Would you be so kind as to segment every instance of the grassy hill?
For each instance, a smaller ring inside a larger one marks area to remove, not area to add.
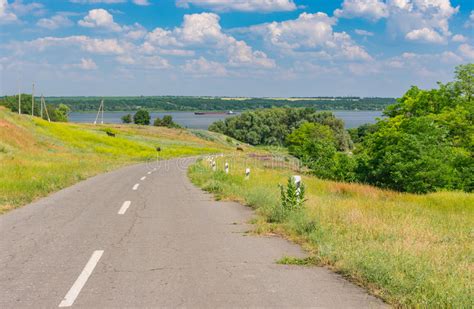
[[[278,184],[285,184],[288,176],[305,173],[285,155],[271,156],[267,150],[252,149],[252,153],[236,153],[232,142],[224,136],[210,132],[129,125],[99,125],[51,123],[24,115],[20,116],[0,108],[0,213],[7,211],[96,174],[128,164],[153,160],[225,152],[226,156],[217,159],[218,171],[212,172],[207,161],[200,161],[190,169],[189,174],[194,183],[215,194],[218,198],[236,200],[257,209],[256,232],[264,234],[280,234],[303,245],[312,257],[302,260],[291,257],[282,258],[281,263],[325,265],[344,275],[395,306],[404,307],[436,307],[471,308],[474,303],[474,240],[473,236],[474,216],[474,195],[460,192],[441,192],[424,195],[403,194],[363,185],[324,181],[312,176],[303,176],[307,191],[305,207],[288,215],[283,221],[277,223],[270,220],[280,203]],[[244,180],[245,167],[252,169],[250,180]],[[225,161],[230,162],[230,174],[222,172]],[[107,136],[106,131],[115,133],[116,137]],[[158,145],[163,151],[156,152]]]
[[[131,163],[221,152],[228,150],[230,146],[222,136],[208,132],[204,132],[133,125],[98,125],[59,123],[52,123],[25,115],[18,115],[0,107],[0,213],[25,204],[91,176],[103,172]],[[107,137],[106,131],[116,132],[116,137]],[[155,151],[158,146],[162,148],[160,152]]]
[[[253,207],[257,210],[256,231],[266,235],[278,234],[302,244],[312,255],[309,259],[300,260],[290,257],[283,258],[280,263],[325,265],[368,289],[391,304],[398,307],[447,308],[472,308],[474,301],[474,194],[459,192],[441,192],[424,195],[406,194],[380,189],[366,185],[326,181],[310,176],[303,176],[307,200],[304,208],[291,213],[279,223],[274,222],[275,213],[281,208],[279,184],[285,185],[289,175],[302,174],[298,167],[283,157],[242,155],[217,158],[218,172],[212,173],[208,161],[202,161],[191,168],[189,174],[194,183],[206,190],[212,192],[220,199],[236,200]],[[250,180],[243,180],[246,167],[251,167]],[[223,168],[225,161],[230,164],[230,174],[224,174]]]

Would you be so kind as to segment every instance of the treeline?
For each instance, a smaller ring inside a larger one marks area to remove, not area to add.
[[[437,89],[423,90],[413,86],[394,104],[386,108],[384,113],[387,117],[372,125],[365,125],[349,131],[352,138],[347,136],[342,120],[336,119],[331,113],[317,113],[311,109],[275,109],[247,112],[235,117],[212,124],[210,130],[220,132],[254,145],[284,145],[319,177],[341,181],[361,182],[400,191],[423,193],[442,190],[461,190],[472,192],[474,188],[474,128],[473,124],[474,112],[474,63],[457,67],[455,81],[445,84],[440,83]]]
[[[46,98],[47,102],[54,105],[65,104],[70,107],[72,111],[97,111],[101,99],[105,99],[106,111],[133,111],[143,108],[150,110],[181,111],[213,111],[248,110],[264,108],[281,107],[301,107],[299,108],[311,107],[320,110],[382,110],[389,105],[394,103],[394,98],[369,98],[347,97],[323,98],[297,98],[287,99],[253,98],[246,99],[232,98],[208,97],[155,96],[151,97],[145,96],[139,97],[50,97]]]
[[[344,127],[344,121],[335,117],[331,112],[318,112],[313,108],[275,108],[271,109],[263,109],[245,112],[238,116],[226,118],[224,121],[220,120],[210,125],[209,130],[221,133],[252,145],[266,145],[285,146],[287,143],[287,136],[304,123],[318,123],[326,126],[331,129],[336,140],[338,150],[342,151],[346,151],[350,149],[352,145],[349,135]]]
[[[19,96],[7,96],[0,99],[0,106],[4,106],[8,108],[13,112],[19,113],[18,112],[20,108],[22,114],[32,115],[32,108],[33,110],[33,115],[40,117],[41,115],[41,103],[39,99],[35,98],[34,106],[32,106],[32,95],[26,94],[21,94],[20,105],[19,102]],[[47,110],[43,110],[43,119],[48,120],[47,116],[49,115],[50,120],[56,122],[67,122],[70,109],[67,105],[63,104],[46,104]]]

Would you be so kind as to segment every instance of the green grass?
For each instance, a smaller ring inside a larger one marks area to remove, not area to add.
[[[310,255],[308,259],[285,257],[279,263],[306,265],[311,264],[324,265],[342,274],[394,306],[407,307],[430,307],[473,308],[474,301],[474,195],[460,192],[442,192],[425,195],[403,194],[363,185],[325,181],[309,176],[302,177],[308,191],[305,208],[288,215],[282,223],[268,223],[279,202],[278,184],[286,184],[287,177],[301,172],[286,162],[274,167],[266,160],[252,160],[242,155],[238,157],[217,159],[219,171],[213,173],[205,161],[200,162],[190,168],[189,174],[193,182],[206,190],[214,193],[221,199],[236,200],[255,208],[258,215],[254,220],[256,233],[276,233],[303,245]],[[230,163],[230,174],[226,175],[222,170],[224,160]],[[244,169],[251,166],[251,180],[244,180]]]
[[[83,124],[51,123],[24,115],[20,116],[0,107],[0,214],[20,206],[89,177],[127,164],[187,156],[192,156],[226,151],[228,146],[219,142],[204,140],[185,130],[127,125],[98,126]],[[106,131],[114,132],[116,137],[107,136]],[[156,151],[157,146],[161,147],[161,152]]]

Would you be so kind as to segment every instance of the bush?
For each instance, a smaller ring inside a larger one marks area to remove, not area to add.
[[[473,114],[474,114],[473,96],[474,64],[469,64],[456,67],[456,81],[445,84],[439,83],[439,89],[423,90],[416,87],[411,87],[397,103],[387,108],[385,114],[390,118],[379,121],[376,125],[365,130],[362,135],[362,142],[355,153],[357,161],[357,177],[362,181],[379,186],[396,190],[417,193],[424,193],[442,190],[463,190],[469,192],[473,190],[474,184],[473,174],[474,164],[472,136],[474,136]]]
[[[167,115],[163,116],[163,119],[160,119],[158,116],[155,120],[153,125],[155,126],[159,126],[171,128],[178,128],[182,127],[180,126],[174,122],[172,116],[170,115]]]
[[[134,123],[140,125],[149,125],[150,123],[150,115],[148,111],[144,109],[139,109],[135,114],[133,117]]]
[[[286,188],[280,184],[280,203],[275,205],[268,216],[268,222],[283,222],[288,215],[292,212],[301,210],[305,201],[304,197],[305,195],[305,187],[302,183],[298,189],[295,183],[293,177],[289,177]]]
[[[437,125],[431,120],[425,117],[420,117],[402,120],[398,118],[387,120],[376,133],[369,136],[364,142],[363,153],[358,155],[358,173],[361,180],[375,185],[400,191],[419,193],[425,193],[442,189],[461,189],[459,185],[461,181],[459,172],[454,167],[455,152],[446,138],[447,130]]]
[[[128,115],[125,115],[121,117],[122,123],[128,124],[132,122],[132,118],[131,114],[126,114]]]

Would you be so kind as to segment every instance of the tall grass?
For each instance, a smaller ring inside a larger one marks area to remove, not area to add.
[[[213,173],[205,161],[190,167],[189,174],[194,183],[207,190],[216,193],[220,198],[238,200],[257,209],[256,232],[281,234],[302,244],[311,253],[312,259],[300,261],[302,265],[310,261],[327,266],[368,288],[371,292],[393,305],[407,307],[437,307],[472,308],[474,304],[474,240],[473,236],[474,218],[474,195],[460,192],[442,192],[425,195],[403,194],[379,189],[365,185],[330,182],[307,176],[302,178],[306,186],[306,196],[308,200],[303,210],[293,212],[280,224],[269,222],[275,207],[279,202],[278,184],[285,184],[287,177],[295,173],[289,169],[264,167],[265,162],[253,161],[251,165],[252,172],[249,180],[244,180],[244,170],[249,164],[246,157],[232,158],[229,176],[221,171]],[[216,164],[222,168],[224,159],[219,159]],[[295,261],[288,257],[282,261]]]
[[[0,214],[4,212],[27,203],[93,175],[127,164],[151,160],[156,160],[221,152],[227,150],[225,145],[199,138],[185,130],[175,130],[163,128],[116,125],[110,127],[116,134],[115,138],[107,136],[105,132],[108,126],[96,126],[83,124],[49,123],[38,118],[14,114],[0,107]],[[158,146],[162,149],[159,153],[155,150]]]

